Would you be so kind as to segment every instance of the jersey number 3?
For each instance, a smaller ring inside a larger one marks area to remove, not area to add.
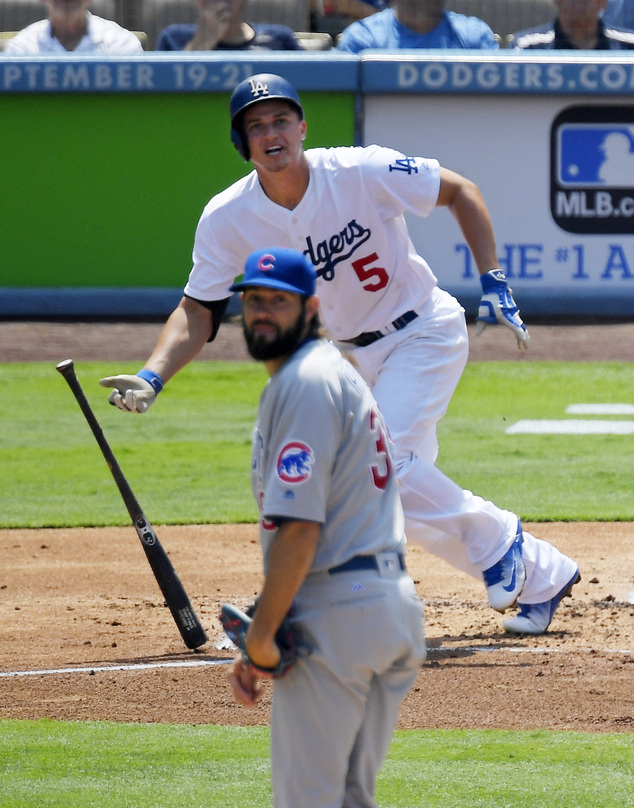
[[[364,289],[371,292],[375,292],[387,286],[389,277],[385,267],[369,266],[378,260],[378,256],[375,252],[370,255],[356,260],[352,262],[353,269],[361,282]],[[377,279],[372,282],[365,283],[371,279]]]
[[[392,470],[392,463],[388,448],[387,440],[385,432],[378,414],[375,410],[371,410],[370,417],[370,428],[373,435],[377,436],[375,442],[378,463],[371,466],[371,472],[375,486],[380,490],[384,490],[387,486]]]

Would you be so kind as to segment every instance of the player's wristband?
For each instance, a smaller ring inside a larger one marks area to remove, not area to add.
[[[161,392],[164,386],[164,382],[161,376],[157,373],[148,369],[141,369],[136,375],[149,383],[152,387],[157,395]]]
[[[483,292],[486,294],[491,292],[501,283],[506,285],[507,281],[504,271],[498,268],[495,268],[479,276]]]

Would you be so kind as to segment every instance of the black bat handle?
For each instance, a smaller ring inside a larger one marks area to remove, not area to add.
[[[67,359],[59,363],[56,368],[66,380],[74,395],[90,427],[115,480],[121,492],[124,503],[133,522],[142,514],[142,510],[109,445],[84,393],[77,377],[72,359]]]

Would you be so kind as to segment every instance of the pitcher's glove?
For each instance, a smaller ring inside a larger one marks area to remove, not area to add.
[[[220,620],[226,633],[229,638],[239,650],[244,663],[252,668],[258,675],[270,678],[280,678],[286,674],[305,650],[299,641],[297,628],[293,626],[287,615],[284,619],[275,636],[275,641],[280,651],[280,659],[276,667],[272,668],[263,667],[256,664],[251,660],[246,649],[246,635],[256,608],[256,604],[251,604],[245,613],[232,604],[225,603],[221,605]]]
[[[528,331],[519,314],[519,309],[514,300],[504,273],[501,269],[494,269],[480,276],[483,293],[480,303],[475,334],[477,336],[483,332],[487,324],[501,324],[506,326],[515,334],[519,347],[529,348],[530,338]]]

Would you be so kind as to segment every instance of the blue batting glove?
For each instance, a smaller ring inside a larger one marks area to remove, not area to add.
[[[483,332],[487,324],[501,324],[507,326],[516,336],[519,348],[527,348],[530,342],[530,336],[519,314],[519,309],[512,296],[512,291],[509,287],[504,272],[500,269],[494,269],[480,276],[483,294],[480,302],[475,334],[477,336]]]

